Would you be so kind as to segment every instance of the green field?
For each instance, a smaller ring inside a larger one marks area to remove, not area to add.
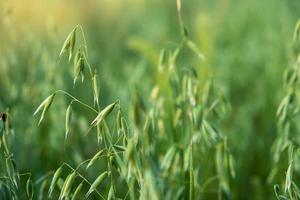
[[[0,200],[21,199],[70,199],[116,199],[171,200],[181,199],[198,200],[264,200],[268,199],[289,200],[300,200],[300,4],[299,0],[147,0],[29,0],[25,1],[11,0],[0,0]]]

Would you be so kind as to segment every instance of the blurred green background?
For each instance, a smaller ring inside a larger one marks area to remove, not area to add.
[[[89,102],[93,94],[88,90],[89,82],[73,87],[73,69],[64,61],[59,61],[58,54],[66,36],[77,24],[81,24],[86,34],[91,65],[97,68],[100,81],[100,102],[103,106],[119,98],[125,110],[132,104],[132,86],[136,83],[143,96],[149,96],[154,82],[154,69],[157,65],[159,53],[163,47],[176,46],[180,41],[180,30],[177,17],[175,1],[168,0],[87,0],[83,1],[57,0],[29,0],[25,1],[11,0],[0,0],[0,111],[9,111],[14,132],[11,145],[21,172],[31,171],[36,178],[57,167],[63,162],[78,163],[85,158],[90,157],[94,151],[96,136],[84,137],[88,125],[93,116],[85,110],[75,106],[72,135],[64,147],[64,116],[68,101],[62,96],[58,97],[46,121],[38,127],[38,119],[31,115],[44,98],[57,89],[65,89]],[[182,2],[182,13],[184,21],[190,31],[190,35],[206,57],[200,68],[202,81],[212,78],[222,87],[229,99],[232,109],[225,120],[224,131],[228,136],[229,144],[237,163],[237,176],[232,183],[233,199],[273,199],[273,184],[266,183],[271,167],[271,146],[276,135],[276,120],[275,115],[277,107],[283,94],[282,79],[284,69],[293,63],[292,45],[292,37],[295,25],[300,15],[300,0],[187,0]],[[286,168],[282,168],[279,173],[283,178]]]

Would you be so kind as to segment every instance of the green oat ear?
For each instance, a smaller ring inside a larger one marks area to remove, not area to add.
[[[76,187],[78,188],[76,188],[71,200],[74,200],[79,199],[79,195],[81,191],[83,186],[83,182],[82,182]]]
[[[66,111],[66,115],[65,128],[66,129],[65,134],[65,140],[66,140],[70,131],[70,126],[72,114],[72,102],[71,102],[68,107]]]
[[[104,108],[97,116],[93,121],[93,122],[90,124],[94,127],[100,124],[101,124],[101,123],[105,118],[105,117],[111,113],[115,106],[116,106],[117,102],[116,102],[114,103],[113,103]]]
[[[104,151],[104,149],[101,150],[97,153],[95,154],[86,167],[87,170],[90,166],[91,166],[103,155]]]
[[[64,53],[68,51],[69,52],[69,56],[68,61],[70,62],[73,56],[74,57],[73,59],[74,63],[73,62],[74,68],[74,86],[79,78],[83,83],[84,79],[84,71],[87,66],[92,80],[93,78],[93,71],[90,65],[89,66],[88,58],[87,45],[85,37],[84,32],[81,25],[77,25],[69,34],[66,39],[60,52],[59,57],[61,57]],[[76,32],[77,32],[79,31],[83,43],[81,44],[76,45]],[[74,56],[73,55],[76,51],[75,56]]]
[[[62,167],[59,167],[55,172],[52,179],[49,190],[48,195],[49,198],[51,198],[53,192],[56,184],[57,184],[57,182],[60,177],[62,173]]]
[[[91,194],[92,193],[94,192],[99,185],[103,182],[106,177],[107,177],[108,173],[106,170],[105,173],[104,171],[101,175],[100,174],[97,178],[92,184],[90,188],[86,194],[85,197],[88,198]]]
[[[96,72],[95,71],[92,79],[93,83],[92,87],[93,85],[93,93],[94,101],[94,105],[98,105],[99,107],[99,93],[98,84],[98,80]]]
[[[81,56],[80,59],[79,57],[75,65],[74,72],[75,72],[74,85],[76,84],[77,80],[81,78],[82,83],[84,80],[84,73],[85,65],[86,65],[84,57]]]
[[[33,115],[35,116],[36,114],[42,110],[42,113],[38,124],[40,125],[40,124],[43,120],[46,113],[50,107],[54,99],[55,95],[55,93],[51,95],[44,100],[36,110]]]
[[[63,185],[60,196],[59,195],[59,200],[64,200],[64,199],[69,197],[74,181],[76,177],[76,171],[73,171],[66,179],[66,180]]]
[[[76,41],[76,31],[77,27],[75,27],[72,31],[67,37],[60,52],[59,57],[60,57],[65,53],[63,52],[69,51],[69,63],[70,61],[71,60],[75,45]]]
[[[285,191],[287,194],[290,190],[292,182],[293,170],[293,165],[291,162],[287,170],[286,175],[285,190]]]

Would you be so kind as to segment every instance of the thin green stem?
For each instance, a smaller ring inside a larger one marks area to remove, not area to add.
[[[87,56],[88,55],[83,54],[85,60],[88,67],[91,79],[92,81],[93,75],[93,71],[88,61]]]
[[[82,165],[83,165],[93,159],[88,159],[82,162],[76,167],[76,171],[78,171]]]
[[[29,176],[30,179],[32,175],[31,173],[21,173],[23,174],[19,174],[19,176]]]
[[[61,90],[58,90],[54,92],[56,93],[60,92],[68,96],[74,100],[74,102],[77,102],[93,111],[98,114],[98,111],[87,104],[86,104],[79,100],[75,97],[69,93],[65,91]]]
[[[84,45],[87,56],[88,58],[87,44],[84,32],[82,26],[78,24],[75,28],[75,29],[78,28],[79,28],[82,34],[83,39],[84,43]]]

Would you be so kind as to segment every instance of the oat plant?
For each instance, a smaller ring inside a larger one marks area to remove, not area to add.
[[[284,81],[285,95],[280,104],[277,111],[278,123],[278,134],[272,149],[273,151],[273,160],[274,166],[269,177],[270,183],[275,176],[285,177],[285,181],[280,184],[274,185],[275,197],[280,200],[285,199],[295,200],[300,198],[299,182],[295,181],[299,176],[300,157],[299,150],[299,127],[297,121],[299,120],[300,98],[299,94],[300,62],[300,52],[298,51],[300,42],[300,22],[297,23],[294,35],[294,42],[296,62],[290,67],[286,69],[284,76]],[[285,175],[281,169],[284,165],[285,170]]]
[[[154,199],[204,199],[210,194],[216,199],[231,199],[230,182],[235,176],[233,156],[230,151],[226,134],[222,132],[222,119],[230,109],[226,96],[212,78],[206,82],[199,79],[199,68],[192,66],[182,66],[177,63],[177,59],[183,51],[188,50],[198,66],[206,59],[197,46],[190,37],[187,29],[184,24],[181,12],[181,1],[177,0],[177,10],[182,38],[181,42],[174,48],[161,50],[156,71],[157,81],[149,98],[142,96],[138,87],[133,90],[133,102],[130,109],[131,117],[131,123],[126,120],[119,101],[117,100],[102,109],[99,104],[99,94],[96,70],[92,68],[88,61],[87,45],[83,30],[80,25],[76,26],[67,37],[60,53],[60,58],[67,52],[69,63],[73,58],[74,68],[74,86],[78,80],[84,81],[85,74],[88,74],[93,96],[94,106],[82,101],[65,90],[58,90],[46,98],[35,111],[34,115],[40,113],[39,124],[42,123],[59,93],[69,98],[69,105],[66,109],[66,117],[65,124],[66,130],[65,137],[67,141],[70,130],[73,104],[79,104],[94,114],[94,120],[90,121],[90,126],[87,132],[96,132],[98,140],[99,151],[95,152],[93,157],[81,162],[78,166],[72,166],[65,162],[53,173],[47,196],[56,199],[80,199],[85,198],[108,199],[139,199],[143,200]],[[89,170],[94,170],[93,165],[99,160],[103,160],[105,169],[96,171],[97,176],[89,180],[86,175]]]

